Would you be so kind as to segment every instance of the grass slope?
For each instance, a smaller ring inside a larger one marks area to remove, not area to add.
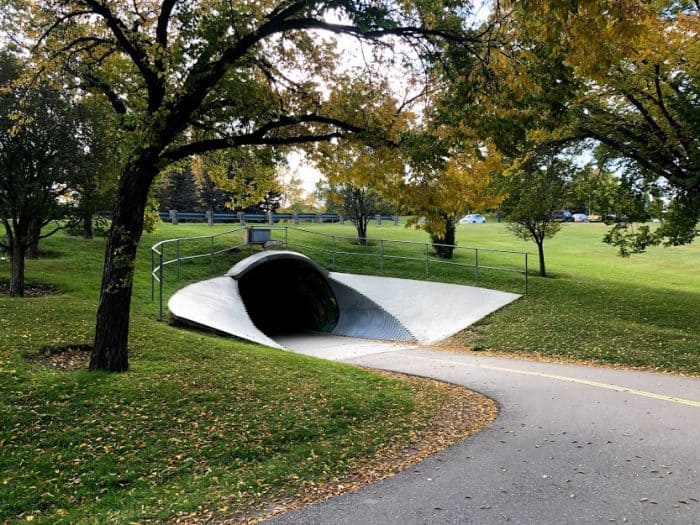
[[[239,511],[294,492],[303,486],[334,478],[425,425],[432,410],[440,403],[440,394],[341,365],[321,362],[157,323],[157,303],[151,303],[148,276],[150,245],[164,238],[229,231],[231,226],[180,225],[161,225],[156,235],[145,235],[140,250],[132,313],[132,369],[128,374],[112,375],[52,371],[27,363],[25,357],[48,345],[90,342],[97,299],[103,240],[87,241],[59,236],[44,241],[47,257],[28,265],[28,280],[58,285],[63,294],[20,300],[0,297],[0,522],[30,519],[46,523],[161,521],[178,514],[211,510]],[[573,223],[545,245],[551,278],[530,277],[530,293],[457,337],[465,347],[487,348],[509,353],[570,358],[700,375],[700,245],[657,250],[625,260],[600,242],[605,226]],[[422,246],[371,243],[367,248],[337,239],[337,245],[348,251],[365,251],[370,257],[338,256],[338,270],[381,273],[377,253],[418,256],[424,253]],[[501,224],[459,226],[459,245],[531,251],[532,246],[512,238]],[[219,273],[246,253],[240,252],[217,257],[182,263],[180,281],[175,281],[176,265],[166,268],[165,297],[188,281]],[[332,246],[332,238],[291,232],[294,248],[331,263],[319,248]],[[370,228],[370,237],[426,242],[426,234],[389,224]],[[471,283],[475,277],[470,268],[440,266],[430,260],[431,278]],[[417,277],[425,273],[424,263],[386,259],[386,274]],[[486,271],[479,278],[490,285],[512,290],[522,286],[522,275]],[[517,267],[523,263],[516,257],[481,254],[480,263]],[[306,225],[311,232],[353,236],[352,226]],[[211,249],[210,239],[182,244],[182,254]],[[213,241],[216,249],[232,245],[231,236]],[[473,262],[470,250],[461,250],[458,259]],[[0,261],[0,281],[7,276],[7,263]],[[171,257],[176,247],[166,247]]]
[[[683,247],[650,249],[649,253],[625,259],[618,257],[614,249],[600,242],[606,226],[598,224],[567,224],[563,232],[545,243],[550,278],[543,279],[536,277],[531,279],[530,294],[511,306],[490,316],[461,338],[466,345],[520,354],[535,354],[673,372],[700,374],[700,274],[698,267],[700,244]],[[496,225],[489,225],[492,231],[480,230],[474,242],[486,242],[489,234],[500,243],[505,232]],[[462,238],[474,230],[461,229]],[[511,246],[526,246],[512,240]]]
[[[564,224],[564,230],[545,244],[549,278],[536,277],[536,257],[530,257],[529,293],[519,301],[490,316],[454,339],[462,346],[517,354],[592,361],[607,364],[639,367],[663,371],[700,374],[700,243],[682,247],[650,249],[648,253],[625,259],[618,256],[615,249],[600,242],[607,226],[601,224]],[[367,247],[360,247],[339,237],[355,235],[352,225],[301,225],[314,234],[289,231],[290,248],[305,252],[330,266],[332,262],[330,255],[318,249],[332,247],[332,239],[317,234],[336,235],[337,250],[365,254],[364,257],[340,255],[336,258],[337,270],[421,278],[425,276],[425,262],[385,259],[384,272],[380,270],[378,253],[424,257],[424,246],[373,242]],[[482,225],[459,225],[457,232],[459,249],[455,260],[469,264],[474,264],[474,253],[467,246],[519,251],[535,250],[534,244],[518,240],[506,231],[505,224],[489,223]],[[429,266],[430,278],[469,284],[474,284],[474,269],[440,264],[431,255]],[[370,226],[369,237],[425,243],[428,239],[424,232],[386,224]],[[481,270],[479,284],[522,293],[525,282],[521,274]],[[159,235],[176,237],[226,231],[236,226],[218,225],[211,229],[194,223],[175,226],[162,224]],[[523,269],[523,256],[482,252],[479,256],[480,264]],[[182,264],[182,280],[196,279],[211,271],[208,260]],[[169,266],[166,277],[166,296],[184,281],[176,282],[173,268]],[[231,258],[217,259],[220,272],[243,253]],[[206,250],[210,240],[204,239],[194,250]],[[283,232],[276,231],[275,238],[283,238]],[[168,255],[175,256],[172,245]],[[185,252],[187,243],[180,248]]]
[[[251,510],[263,502],[293,494],[306,485],[325,482],[352,470],[380,451],[406,443],[409,436],[425,427],[444,395],[438,390],[411,385],[355,368],[267,349],[155,322],[156,310],[150,301],[148,283],[149,246],[155,239],[174,233],[164,227],[159,235],[146,237],[140,251],[132,313],[131,371],[121,375],[56,371],[30,364],[25,357],[37,354],[43,346],[91,343],[104,240],[85,241],[60,234],[41,243],[48,256],[28,264],[28,281],[56,284],[62,294],[23,299],[0,298],[0,522],[99,523],[161,522],[180,514],[233,513]],[[7,260],[0,263],[0,280],[7,278]]]

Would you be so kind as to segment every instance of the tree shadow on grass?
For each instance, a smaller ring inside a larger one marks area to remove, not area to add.
[[[63,292],[59,288],[51,284],[33,283],[25,283],[24,288],[24,298],[42,297],[48,295],[57,295]],[[10,288],[8,281],[0,281],[0,296],[8,296]]]

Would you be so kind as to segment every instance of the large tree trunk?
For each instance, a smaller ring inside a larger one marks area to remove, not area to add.
[[[355,226],[357,231],[358,240],[358,244],[363,246],[367,244],[367,225],[368,221],[366,221],[364,217],[360,216],[355,222]]]
[[[15,238],[12,248],[11,255],[11,265],[10,288],[9,293],[11,297],[24,297],[25,252],[26,248],[21,239]]]
[[[543,246],[543,240],[535,240],[538,248],[539,262],[539,275],[542,277],[546,277],[546,273],[545,260]]]
[[[31,219],[29,227],[29,243],[26,249],[26,257],[30,259],[39,259],[39,238],[41,234],[41,221],[37,219]]]
[[[431,240],[437,256],[444,259],[452,259],[454,252],[454,246],[456,243],[456,225],[454,219],[447,217],[445,225],[445,231],[443,235],[439,235],[431,234]]]
[[[119,191],[107,242],[100,297],[97,315],[95,339],[89,366],[90,370],[99,370],[119,372],[128,370],[128,342],[130,307],[137,247],[144,227],[144,212],[147,200],[148,191],[156,169],[156,162],[144,152],[141,158],[126,167],[122,174]]]
[[[87,239],[91,239],[94,237],[93,220],[93,215],[90,213],[85,213],[82,218],[83,232],[83,238]]]

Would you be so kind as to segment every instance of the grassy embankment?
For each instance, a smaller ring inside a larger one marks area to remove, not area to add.
[[[440,400],[440,395],[344,366],[320,362],[156,323],[157,308],[150,300],[148,273],[150,245],[163,238],[229,231],[231,226],[180,225],[161,225],[157,234],[143,237],[134,295],[131,372],[118,376],[49,370],[28,363],[25,358],[47,345],[90,342],[101,262],[102,240],[84,241],[59,235],[44,242],[48,257],[28,265],[28,280],[56,285],[61,294],[22,300],[0,299],[0,521],[33,518],[47,522],[164,520],[181,512],[234,512],[332,478],[421,427]],[[700,374],[700,298],[699,245],[669,249],[657,248],[644,255],[622,260],[600,241],[604,225],[570,224],[546,245],[551,278],[542,279],[530,274],[530,294],[455,338],[463,346],[511,353],[576,359],[694,374]],[[524,250],[533,246],[513,239],[500,224],[459,226],[459,245]],[[165,296],[187,281],[222,272],[244,252],[216,256],[213,269],[208,258],[182,264],[180,282],[175,282],[175,265],[167,267]],[[363,248],[335,239],[342,250],[372,252],[374,257],[337,256],[338,270],[380,273],[377,242]],[[320,259],[331,257],[317,248],[332,245],[332,239],[291,233],[292,249],[303,249]],[[472,268],[442,267],[429,260],[430,277],[471,284],[475,275]],[[480,281],[503,289],[522,290],[523,276],[481,269]],[[425,241],[426,234],[390,225],[370,227],[370,237]],[[386,260],[384,273],[416,277],[425,273],[424,261]],[[519,256],[481,255],[480,265],[523,267]],[[386,244],[383,253],[423,257],[423,247]],[[352,226],[306,225],[310,231],[352,236]],[[211,248],[210,239],[181,245],[182,254]],[[460,250],[459,259],[473,263],[473,251]],[[215,248],[223,248],[232,241],[224,237],[215,240]],[[6,262],[0,264],[0,279],[7,278]]]
[[[663,371],[700,375],[700,242],[683,247],[650,249],[648,253],[625,259],[618,256],[615,249],[600,242],[607,227],[603,224],[572,224],[565,224],[563,231],[545,243],[549,278],[537,277],[537,256],[530,255],[529,293],[516,303],[490,316],[454,339],[455,344],[479,350],[488,349],[507,353],[599,362],[608,365],[639,367]],[[339,237],[355,235],[352,225],[300,225],[314,234],[289,231],[290,249],[304,251],[330,267],[332,256],[318,248],[331,249],[334,240],[316,234],[336,235],[336,250],[370,254],[366,256],[336,255],[337,270],[421,278],[425,277],[424,245],[372,242],[364,248]],[[516,251],[534,251],[534,244],[518,240],[507,232],[504,225],[492,222],[482,225],[460,225],[457,234],[459,248],[455,260],[473,265],[476,257],[469,246]],[[473,267],[442,265],[429,254],[429,274],[432,279],[473,284],[476,278]],[[523,275],[479,268],[479,282],[487,286],[522,293],[524,286]],[[428,239],[424,232],[384,223],[380,227],[370,225],[369,238],[395,239],[425,243]],[[523,270],[523,257],[516,254],[502,254],[479,251],[479,265]],[[166,272],[166,295],[183,282],[209,272],[208,260],[182,265],[182,282],[175,282],[173,266]],[[203,225],[161,225],[161,236],[208,235],[211,230]],[[385,257],[383,273],[380,269],[379,253],[386,255],[408,255],[417,259],[412,262]],[[218,260],[219,272],[243,254]],[[233,226],[216,225],[213,232],[229,231]],[[210,240],[203,240],[194,250],[206,250]],[[275,238],[283,239],[283,231],[274,231]],[[174,256],[174,246],[169,246],[169,255]]]
[[[0,523],[28,520],[45,523],[100,523],[163,522],[175,516],[193,513],[205,518],[213,512],[224,516],[254,510],[267,502],[310,491],[352,471],[390,449],[399,450],[427,425],[446,394],[437,388],[406,383],[347,366],[321,361],[158,323],[148,284],[149,247],[155,240],[173,235],[177,231],[164,225],[156,235],[147,235],[141,245],[132,312],[131,371],[117,375],[53,370],[28,361],[47,347],[91,343],[97,299],[104,239],[87,241],[60,234],[41,242],[45,257],[28,263],[27,281],[55,285],[59,294],[16,299],[0,296]],[[8,260],[0,261],[0,281],[8,279]]]

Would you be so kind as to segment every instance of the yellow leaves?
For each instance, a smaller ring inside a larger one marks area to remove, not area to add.
[[[321,144],[313,158],[318,168],[324,175],[331,185],[341,185],[349,183],[358,188],[370,187],[384,194],[390,194],[404,176],[405,164],[399,149],[388,145],[368,146],[359,139],[346,139],[337,144]]]
[[[211,152],[193,159],[191,163],[191,168],[196,181],[205,187],[212,186],[227,193],[231,199],[226,205],[230,208],[243,208],[259,203],[269,191],[278,189],[277,172],[274,167],[263,154],[253,149],[234,149]]]
[[[448,159],[443,170],[432,173],[414,173],[402,190],[402,201],[407,208],[427,218],[424,228],[436,234],[444,228],[444,217],[455,217],[471,211],[481,211],[498,206],[504,198],[494,186],[494,176],[503,170],[502,160],[493,145],[485,145],[472,151],[459,152]]]
[[[525,3],[509,2],[510,6],[515,9],[515,23],[517,28],[532,39],[547,42],[555,53],[563,53],[567,63],[579,73],[597,79],[604,79],[607,72],[624,58],[630,58],[640,47],[640,40],[644,40],[647,36],[660,33],[659,20],[650,3],[639,0],[586,0],[575,2],[560,0],[535,0]],[[523,59],[529,60],[527,53],[521,53]]]

